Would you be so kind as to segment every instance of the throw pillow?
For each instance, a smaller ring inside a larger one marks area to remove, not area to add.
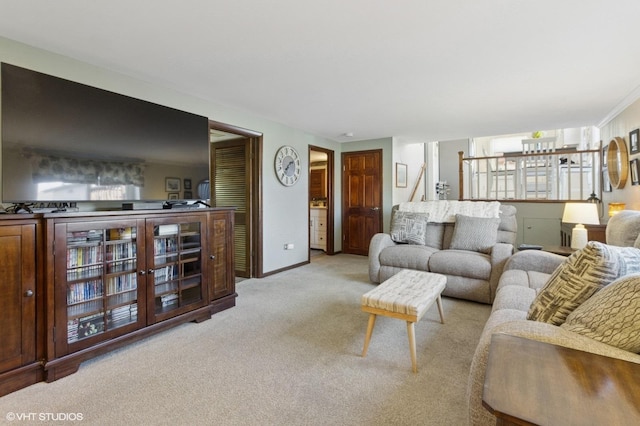
[[[428,215],[423,213],[419,213],[396,211],[393,216],[390,235],[393,241],[399,243],[404,243],[421,245],[425,245],[426,241],[426,233],[427,229]]]
[[[620,278],[595,294],[572,312],[561,326],[567,330],[581,334],[601,342],[618,348],[640,354],[640,274],[632,274]]]
[[[492,247],[496,244],[497,240],[498,229],[500,222],[500,218],[488,218],[474,217],[456,214],[455,224],[451,241],[450,248],[455,249],[473,251],[484,253],[490,253]]]
[[[568,315],[597,291],[621,276],[640,271],[640,250],[630,247],[618,247],[592,241],[588,243],[586,247],[572,254],[555,270],[530,307],[528,312],[527,319],[559,325],[563,323]]]

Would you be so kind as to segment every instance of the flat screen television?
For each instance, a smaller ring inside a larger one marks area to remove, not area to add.
[[[2,202],[17,203],[155,201],[171,199],[195,199],[197,184],[209,177],[209,140],[208,119],[205,117],[5,63],[1,64],[2,183]]]

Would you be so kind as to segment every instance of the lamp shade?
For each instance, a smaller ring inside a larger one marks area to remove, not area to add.
[[[599,217],[597,207],[597,205],[593,203],[567,203],[565,206],[562,219],[562,222],[566,223],[583,224],[599,224]]]

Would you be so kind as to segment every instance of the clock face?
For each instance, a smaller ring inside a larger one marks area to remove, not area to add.
[[[277,151],[275,159],[275,171],[278,178],[283,185],[288,186],[294,185],[299,179],[301,171],[301,166],[300,159],[297,152],[293,147],[287,146],[283,146]]]

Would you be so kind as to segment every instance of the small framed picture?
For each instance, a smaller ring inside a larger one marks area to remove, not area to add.
[[[612,187],[609,178],[608,168],[604,167],[602,170],[602,191],[605,192],[612,192]]]
[[[640,129],[635,129],[629,133],[630,154],[634,154],[640,152]]]
[[[170,177],[166,177],[165,180],[165,191],[168,192],[179,192],[181,189],[181,180],[180,178]]]
[[[396,163],[396,187],[402,188],[406,188],[407,186],[407,165],[402,163]]]
[[[602,165],[603,167],[607,167],[607,157],[608,145],[602,147]]]
[[[179,198],[179,193],[175,192],[171,192],[169,193],[168,194],[168,200],[178,200]]]
[[[631,181],[632,185],[639,185],[640,183],[640,160],[637,158],[630,161],[630,163]]]
[[[192,191],[184,191],[184,199],[191,199],[193,198]],[[186,184],[185,187],[186,189]]]
[[[191,190],[192,188],[192,183],[191,179],[187,178],[186,177],[183,181],[183,185],[185,190]]]

